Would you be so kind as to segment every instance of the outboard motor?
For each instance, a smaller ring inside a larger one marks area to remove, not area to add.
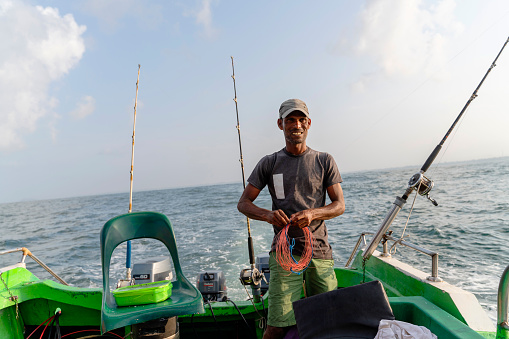
[[[136,285],[141,284],[165,280],[173,280],[173,274],[170,256],[160,256],[133,265],[132,276],[134,279]],[[161,318],[133,325],[132,326],[133,338],[138,339],[179,339],[179,331],[177,317],[173,317],[171,318]]]
[[[270,275],[269,260],[270,256],[267,252],[266,254],[261,254],[257,256],[255,261],[255,265],[259,272],[263,274],[265,278],[261,280],[261,284],[260,288],[262,297],[268,290],[269,286]]]
[[[204,300],[213,301],[224,301],[227,297],[225,279],[223,271],[213,270],[207,270],[209,271],[199,273],[197,279],[196,286],[201,293]]]
[[[133,266],[132,275],[135,281],[135,284],[141,284],[165,280],[173,280],[173,275],[172,270],[171,261],[169,256],[162,256],[160,257],[153,258],[140,263],[135,263]]]

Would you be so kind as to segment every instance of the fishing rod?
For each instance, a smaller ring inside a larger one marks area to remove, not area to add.
[[[131,167],[130,172],[130,185],[129,202],[129,206],[128,213],[132,213],[132,204],[133,182],[134,158],[135,134],[137,103],[138,91],[140,71],[141,66],[139,63],[138,68],[138,73],[136,85],[136,91],[134,109],[134,118],[132,140]],[[132,279],[131,274],[132,269],[131,266],[131,240],[127,241],[126,266],[126,279],[122,281],[130,283]]]
[[[424,176],[424,174],[429,168],[441,150],[443,145],[463,115],[470,104],[477,96],[478,91],[491,71],[496,66],[496,62],[509,41],[509,36],[482,79],[449,129],[445,135],[429,156],[419,171],[410,178],[407,189],[401,197],[396,197],[392,207],[385,217],[377,232],[364,252],[363,255],[364,260],[368,260],[371,256],[401,209],[412,192],[416,190],[419,195],[425,196],[436,206],[439,204],[429,196],[429,194],[434,185],[433,181]]]
[[[249,257],[251,269],[245,269],[241,271],[241,282],[245,285],[251,285],[253,288],[253,293],[256,299],[261,295],[260,286],[261,279],[265,278],[263,275],[255,266],[255,261],[253,241],[251,235],[250,218],[246,216],[248,236],[248,247]],[[238,139],[240,155],[240,159],[239,159],[241,167],[243,188],[246,188],[245,174],[243,157],[240,128],[238,108],[238,103],[236,89],[236,82],[234,68],[234,61],[233,56],[231,56],[232,66],[232,75],[234,91],[234,99],[235,104],[236,112],[237,123],[236,128],[238,132]]]
[[[139,63],[138,68],[138,73],[136,85],[136,91],[134,109],[134,120],[133,124],[132,145],[131,163],[130,178],[130,187],[129,204],[129,208],[128,213],[132,213],[132,203],[133,181],[133,177],[134,161],[134,157],[135,135],[136,118],[137,106],[137,100],[138,94],[139,78],[141,65]]]

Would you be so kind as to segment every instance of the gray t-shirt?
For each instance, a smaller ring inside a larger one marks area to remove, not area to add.
[[[288,217],[295,213],[306,209],[324,207],[326,199],[327,188],[342,181],[338,168],[332,156],[327,153],[315,151],[308,147],[306,151],[299,155],[292,155],[284,149],[262,158],[257,165],[248,179],[249,183],[261,191],[267,185],[272,199],[272,210],[282,209]],[[313,220],[309,226],[315,239],[313,249],[313,257],[319,259],[332,259],[332,250],[328,240],[327,229],[323,220]],[[288,233],[290,237],[295,238],[294,254],[300,255],[304,248],[304,238],[303,231],[297,227],[290,227]],[[282,228],[273,226],[276,235]],[[275,237],[271,247],[271,252],[275,250]]]

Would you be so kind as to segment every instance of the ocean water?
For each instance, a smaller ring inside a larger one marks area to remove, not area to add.
[[[427,176],[435,181],[435,187],[431,193],[440,205],[436,208],[425,197],[417,197],[405,234],[408,241],[439,253],[439,277],[475,294],[492,319],[496,318],[497,290],[500,277],[509,261],[509,157],[469,162],[441,164],[427,172]],[[26,247],[71,285],[82,287],[102,287],[99,233],[106,220],[128,211],[128,193],[62,199],[0,204],[0,252],[20,247]],[[233,299],[246,299],[246,294],[238,279],[240,270],[249,267],[246,218],[235,209],[242,190],[242,183],[220,185],[139,192],[133,194],[133,211],[154,211],[166,214],[173,224],[184,274],[193,282],[199,272],[212,269],[224,270],[227,281],[228,296]],[[343,187],[346,203],[346,213],[327,222],[336,266],[344,266],[361,232],[376,230],[396,197],[402,195],[409,179],[419,167],[404,168],[348,173],[343,174]],[[253,220],[250,226],[256,254],[268,253],[273,234],[271,225]],[[168,251],[156,240],[134,240],[133,245],[133,262],[164,254]],[[394,257],[431,274],[431,258],[401,246]],[[111,279],[116,280],[124,277],[125,245],[121,245],[114,251]],[[391,228],[397,238],[403,231],[413,200],[412,195]],[[26,266],[42,279],[51,279],[50,275],[28,258]],[[19,261],[21,255],[17,253],[0,256],[0,268]],[[265,189],[256,202],[261,206],[270,209],[270,198]]]

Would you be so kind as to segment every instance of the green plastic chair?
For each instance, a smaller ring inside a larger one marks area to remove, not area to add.
[[[165,215],[154,212],[136,212],[118,216],[108,221],[102,229],[100,238],[103,279],[103,289],[101,323],[101,329],[102,333],[118,328],[159,318],[190,314],[204,313],[202,296],[198,289],[188,281],[183,274],[180,263],[173,229],[169,220]],[[151,238],[159,240],[167,247],[171,255],[176,276],[176,280],[173,284],[171,297],[164,301],[157,303],[143,305],[118,307],[109,287],[109,272],[111,257],[114,250],[118,245],[126,241],[139,238]]]

